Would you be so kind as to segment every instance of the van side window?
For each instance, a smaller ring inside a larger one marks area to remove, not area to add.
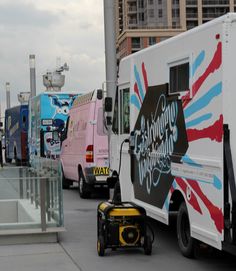
[[[118,134],[118,88],[116,91],[115,103],[114,106],[113,121],[112,126],[112,130],[114,134]]]
[[[129,103],[130,101],[130,97],[129,88],[125,88],[127,89],[122,89],[120,93],[120,102],[121,100],[120,107],[120,128],[121,134],[129,134],[130,132],[130,107]]]
[[[189,90],[189,61],[185,62],[181,62],[173,66],[171,64],[169,67],[169,81],[170,85],[169,94],[172,94],[181,92]]]
[[[104,123],[103,108],[99,108],[98,110],[97,125],[97,133],[100,137],[101,136],[107,135],[107,131],[105,127]]]

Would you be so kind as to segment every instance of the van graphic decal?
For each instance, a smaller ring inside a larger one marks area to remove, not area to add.
[[[134,72],[135,83],[131,97],[131,103],[138,112],[138,117],[134,128],[135,134],[135,143],[134,152],[131,151],[131,178],[134,188],[135,198],[161,208],[169,209],[169,205],[172,193],[177,189],[183,192],[189,205],[198,213],[203,215],[203,205],[209,214],[218,232],[222,234],[223,226],[223,210],[219,208],[213,199],[208,198],[204,189],[204,184],[211,185],[213,189],[222,190],[222,181],[219,174],[212,174],[212,178],[207,181],[203,179],[193,179],[171,174],[170,163],[174,161],[181,165],[181,164],[204,171],[204,165],[193,160],[189,151],[191,143],[197,140],[209,140],[215,144],[222,144],[223,134],[223,115],[219,113],[214,120],[210,106],[221,98],[222,92],[222,81],[217,82],[207,91],[203,90],[206,84],[207,79],[221,68],[222,60],[222,43],[218,41],[215,51],[211,51],[212,55],[206,64],[206,52],[202,49],[193,62],[191,69],[191,78],[195,80],[192,85],[192,93],[188,93],[182,97],[181,105],[178,104],[176,115],[181,115],[182,123],[179,127],[178,116],[175,123],[176,128],[169,125],[169,121],[168,114],[161,112],[166,115],[165,122],[161,121],[159,125],[155,124],[155,107],[153,107],[154,99],[157,107],[159,99],[162,94],[166,97],[166,105],[174,104],[176,100],[167,95],[167,88],[164,92],[164,86],[149,87],[145,87],[143,70],[146,71],[144,63],[142,63],[142,79],[135,65]],[[166,147],[161,150],[159,146],[161,146],[160,137],[152,137],[157,134],[156,130],[161,131],[162,128],[165,132],[162,140],[167,141]],[[183,148],[181,151],[177,152],[178,141],[182,139],[181,133],[184,133]],[[162,93],[157,96],[150,95],[150,90],[156,88],[156,95],[162,87]],[[142,101],[140,89],[140,82],[146,96]],[[155,155],[152,151],[158,150]],[[171,114],[174,116],[174,110]],[[147,80],[147,73],[145,76]]]
[[[188,144],[181,99],[179,101],[177,96],[167,97],[168,84],[157,86],[149,87],[145,97],[134,128],[134,143],[135,141],[134,152],[131,161],[132,165],[131,178],[134,185],[135,197],[158,207],[162,208],[174,178],[171,174],[171,161],[180,162],[182,157],[184,156],[188,148]],[[144,189],[147,193],[142,193]]]

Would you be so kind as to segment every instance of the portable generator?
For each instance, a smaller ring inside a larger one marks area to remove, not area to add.
[[[98,205],[97,214],[97,251],[99,256],[104,256],[106,248],[116,249],[117,248],[138,247],[142,247],[146,255],[150,255],[152,251],[152,242],[151,238],[147,233],[147,221],[146,213],[145,209],[132,203],[128,202],[112,203],[114,202],[103,202]]]

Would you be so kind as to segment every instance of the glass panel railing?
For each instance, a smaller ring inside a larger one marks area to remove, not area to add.
[[[60,164],[58,160],[52,160],[39,158],[32,167],[4,167],[0,172],[0,230],[35,229],[39,229],[46,232],[48,228],[63,227],[64,220],[63,215],[63,203]]]

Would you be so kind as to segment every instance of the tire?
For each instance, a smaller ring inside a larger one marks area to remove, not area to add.
[[[5,158],[6,163],[11,163],[12,161],[13,160],[9,158]]]
[[[180,250],[183,255],[184,256],[188,258],[194,258],[195,246],[195,239],[191,237],[190,226],[188,213],[187,208],[185,202],[183,202],[180,206],[177,219],[177,231],[178,243]]]
[[[65,188],[65,190],[70,188],[70,183],[65,177],[63,171],[62,174],[62,186],[64,190]]]
[[[88,186],[86,182],[82,172],[80,170],[79,175],[79,180],[78,184],[79,192],[81,198],[85,199],[90,197],[90,191]]]
[[[152,246],[151,237],[147,235],[145,238],[144,245],[144,251],[145,255],[151,255],[152,253]]]
[[[99,236],[97,242],[97,252],[99,256],[104,256],[105,254],[105,243],[104,238],[103,236]]]

